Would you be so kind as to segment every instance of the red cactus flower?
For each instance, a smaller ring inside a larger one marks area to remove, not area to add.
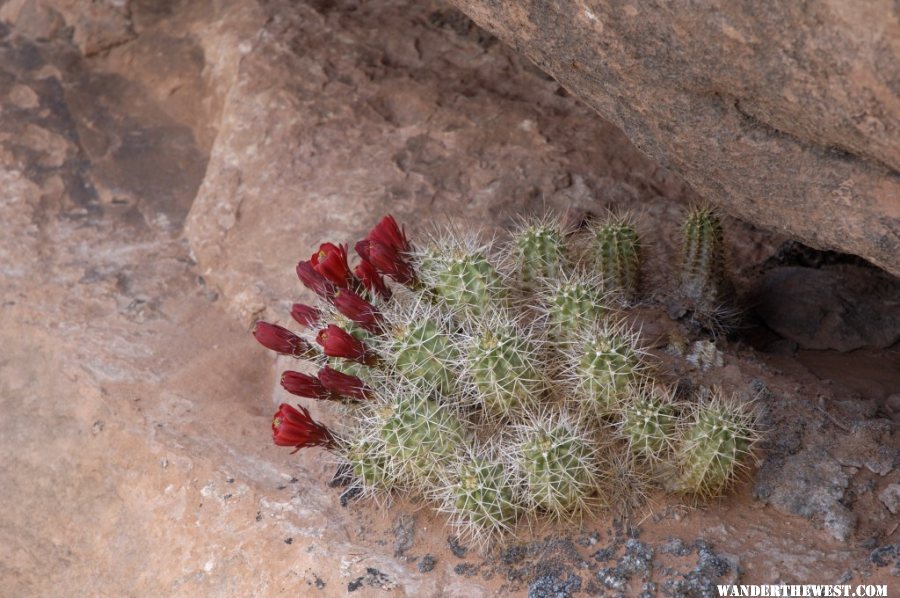
[[[379,272],[390,277],[401,284],[406,285],[415,282],[415,275],[411,265],[401,254],[391,246],[375,241],[367,239],[358,242],[354,248],[363,260],[368,262]]]
[[[339,288],[350,288],[352,283],[355,287],[356,281],[354,276],[350,271],[347,259],[347,246],[324,243],[317,252],[313,254],[309,261],[315,271]]]
[[[365,364],[370,363],[373,356],[367,349],[364,343],[341,328],[333,324],[329,324],[326,328],[320,330],[317,336],[317,341],[323,348],[325,355],[332,357],[337,357],[349,359]]]
[[[337,311],[352,321],[358,324],[368,331],[373,333],[381,331],[381,315],[375,307],[350,290],[338,290],[334,297],[334,305]]]
[[[370,231],[366,239],[379,243],[394,250],[397,254],[405,254],[411,252],[411,246],[404,232],[398,225],[395,219],[390,214],[382,218]]]
[[[354,270],[356,276],[370,293],[377,293],[386,301],[390,299],[392,294],[384,279],[372,265],[367,261],[363,260]]]
[[[309,261],[302,261],[297,264],[296,270],[298,277],[305,286],[327,301],[331,301],[335,291],[335,285],[318,272]]]
[[[326,366],[318,372],[318,378],[325,387],[333,393],[358,400],[366,400],[370,391],[363,381],[357,377],[340,372],[328,366]]]
[[[282,354],[291,355],[295,357],[304,357],[308,358],[313,356],[317,353],[309,343],[289,330],[280,326],[266,322],[260,321],[255,325],[253,334],[257,341],[265,347]]]
[[[301,304],[293,304],[291,311],[292,316],[301,326],[308,327],[313,327],[322,319],[322,312],[317,308],[309,305]]]
[[[279,446],[295,446],[294,453],[303,448],[318,446],[329,448],[336,446],[336,441],[329,429],[313,421],[309,414],[308,410],[300,406],[299,410],[287,404],[282,403],[273,418],[272,429],[274,443]]]
[[[321,400],[326,400],[336,398],[333,394],[324,387],[317,377],[293,371],[285,371],[282,375],[281,380],[281,384],[285,390],[297,396]]]

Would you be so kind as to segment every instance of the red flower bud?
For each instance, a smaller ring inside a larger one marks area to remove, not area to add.
[[[281,384],[289,393],[302,397],[323,400],[336,398],[322,384],[317,377],[293,371],[285,371],[282,375],[281,380]]]
[[[390,248],[397,254],[405,254],[411,252],[411,246],[403,231],[398,225],[396,221],[390,214],[381,219],[372,229],[369,233],[366,239],[376,242]]]
[[[351,288],[351,283],[356,286],[356,281],[349,268],[347,257],[347,246],[324,243],[317,252],[313,254],[309,262],[313,269],[334,285],[340,288]]]
[[[364,343],[336,325],[330,324],[324,329],[320,330],[317,336],[317,341],[323,348],[326,355],[332,357],[339,357],[353,360],[364,364],[369,363],[374,356],[369,354]]]
[[[356,276],[370,293],[377,293],[386,301],[390,299],[392,294],[390,289],[388,288],[384,279],[368,261],[363,260],[356,267],[354,271]]]
[[[366,400],[370,391],[365,385],[363,381],[357,377],[340,372],[328,366],[326,366],[319,371],[318,376],[322,384],[331,392],[350,398],[358,400]]]
[[[323,446],[330,449],[336,446],[336,441],[329,429],[312,420],[307,409],[299,406],[299,410],[287,404],[282,403],[273,418],[272,429],[274,443],[279,446],[295,446],[295,452],[302,448],[317,446]]]
[[[296,267],[297,275],[303,284],[322,298],[330,302],[336,289],[334,285],[314,268],[310,261],[300,261]]]
[[[321,320],[322,316],[321,311],[315,307],[303,304],[293,304],[291,311],[292,316],[301,326],[308,327],[313,327]]]
[[[334,300],[334,305],[338,312],[359,325],[368,331],[373,333],[381,331],[381,316],[377,309],[354,292],[347,290],[340,290],[335,293]]]
[[[356,244],[355,249],[362,259],[368,262],[379,272],[390,277],[401,284],[408,284],[415,281],[415,275],[411,265],[401,254],[392,247],[369,239],[360,241]]]
[[[314,356],[316,352],[310,344],[287,329],[277,325],[261,321],[259,321],[254,328],[253,334],[257,341],[265,347],[282,354],[291,355],[295,357],[310,357]]]

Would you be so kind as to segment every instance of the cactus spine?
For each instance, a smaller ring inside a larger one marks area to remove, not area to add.
[[[595,229],[592,241],[591,254],[594,267],[603,280],[605,289],[617,293],[627,301],[633,300],[637,294],[640,270],[641,251],[640,240],[631,216],[609,214],[606,220]]]

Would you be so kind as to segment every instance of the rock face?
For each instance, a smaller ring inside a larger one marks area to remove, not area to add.
[[[867,3],[864,10],[836,1],[766,3],[765,7],[718,1],[702,5],[588,1],[538,2],[496,2],[488,0],[451,0],[478,23],[527,56],[605,118],[620,126],[637,147],[683,177],[705,198],[754,223],[801,238],[810,245],[857,254],[900,276],[900,14],[892,0]]]
[[[325,240],[359,240],[381,214],[391,212],[416,235],[452,220],[475,222],[487,229],[508,227],[518,215],[542,212],[547,206],[576,214],[665,197],[680,200],[690,196],[684,185],[640,155],[617,130],[575,102],[553,82],[476,27],[458,11],[426,6],[415,8],[393,2],[374,8],[325,2],[314,5],[267,2],[272,19],[254,42],[246,44],[235,83],[229,90],[206,175],[188,219],[186,233],[204,275],[222,290],[229,308],[246,324],[262,316],[283,319],[300,289],[293,268]]]

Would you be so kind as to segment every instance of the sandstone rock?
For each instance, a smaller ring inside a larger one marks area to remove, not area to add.
[[[384,213],[392,212],[417,238],[436,225],[466,221],[494,230],[509,226],[518,216],[552,207],[581,216],[586,212],[602,212],[606,205],[633,206],[640,196],[650,210],[660,196],[681,199],[689,192],[629,146],[620,133],[562,94],[559,87],[476,29],[459,13],[422,6],[344,7],[341,3],[293,4],[274,2],[266,6],[273,16],[254,43],[247,45],[235,83],[229,90],[205,178],[190,214],[186,234],[205,277],[220,289],[228,306],[246,324],[262,316],[283,320],[301,291],[292,271],[323,241],[354,242]]]
[[[885,487],[878,495],[879,499],[890,512],[892,514],[900,514],[900,484],[894,483]]]
[[[849,9],[844,3],[821,1],[806,6],[791,2],[746,6],[720,0],[703,6],[592,2],[521,3],[480,0],[451,0],[478,23],[527,56],[605,118],[622,128],[635,145],[681,176],[705,198],[754,223],[795,236],[818,248],[834,248],[859,255],[900,276],[900,22],[895,3],[885,0],[867,4],[865,10]]]
[[[819,520],[832,537],[845,542],[856,527],[856,517],[841,501],[849,484],[849,476],[842,470],[841,465],[820,447],[809,447],[785,458],[773,457],[766,462],[757,474],[755,492],[757,496],[783,512]]]
[[[68,26],[72,28],[72,39],[83,54],[89,56],[130,41],[136,37],[131,20],[129,0],[13,0],[0,7],[0,19],[13,23],[18,31],[35,39],[49,39],[60,33],[63,27]]]
[[[142,73],[97,72],[66,39],[34,40],[4,29],[0,41],[0,310],[0,496],[0,585],[8,595],[304,595],[308,591],[341,596],[351,582],[379,570],[379,587],[393,587],[395,594],[431,596],[444,586],[448,596],[486,593],[477,581],[456,580],[443,568],[422,579],[386,551],[372,551],[349,539],[347,530],[362,526],[322,482],[333,472],[327,460],[298,464],[270,445],[272,361],[216,303],[198,276],[179,232],[208,158],[193,135],[193,123],[173,119],[167,106],[140,92]],[[222,34],[203,24],[207,49],[228,45],[235,31],[258,30],[263,21],[253,5],[219,5],[199,11],[232,31]],[[175,62],[193,34],[181,29],[182,43],[171,44],[168,60]],[[227,74],[230,52],[206,53]],[[383,591],[365,584],[359,596]],[[180,26],[160,23],[170,34]]]

